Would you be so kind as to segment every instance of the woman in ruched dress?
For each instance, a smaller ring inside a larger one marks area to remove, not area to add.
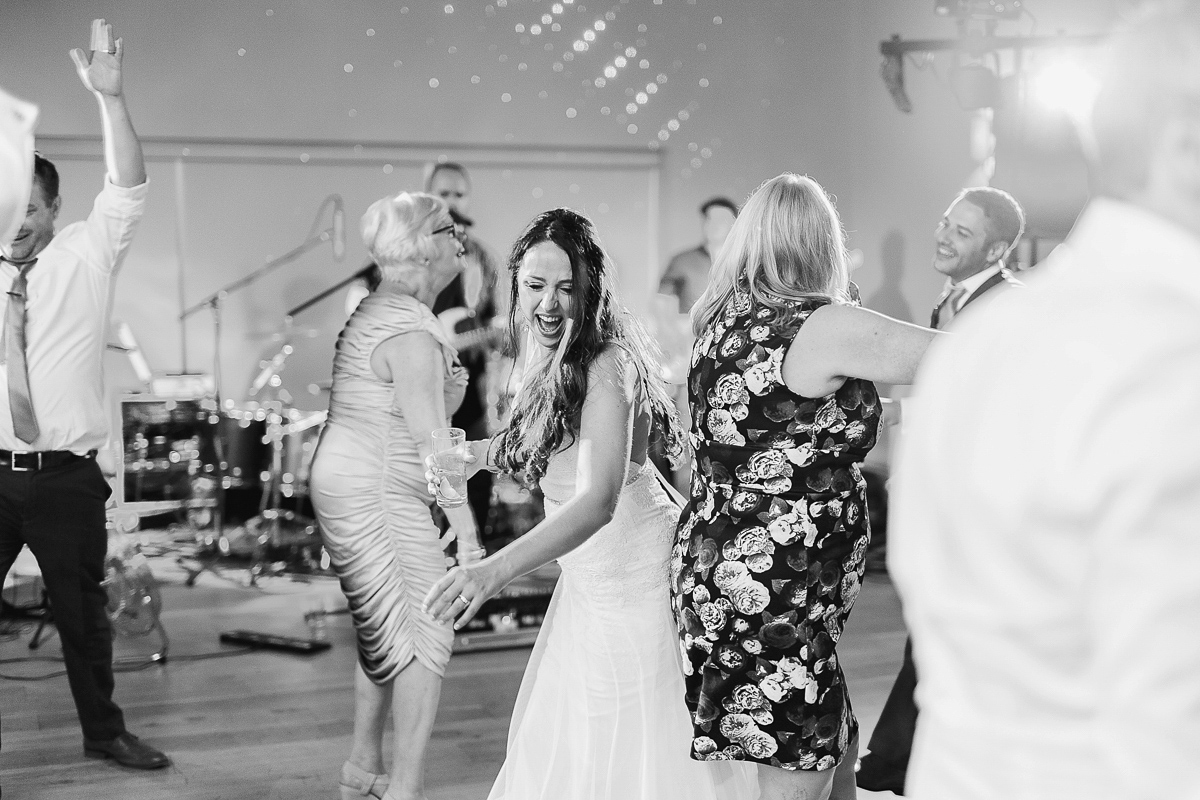
[[[690,726],[682,702],[682,670],[669,603],[667,569],[679,505],[646,454],[651,427],[660,427],[669,442],[682,438],[648,342],[638,323],[617,306],[610,264],[589,221],[573,211],[556,208],[537,217],[515,244],[509,264],[513,274],[510,330],[528,332],[524,381],[507,428],[488,442],[472,442],[478,465],[509,471],[524,469],[528,479],[540,481],[547,505],[547,520],[512,544],[479,563],[456,567],[440,580],[429,596],[431,612],[464,625],[486,600],[514,578],[556,558],[563,570],[528,664],[511,721],[506,760],[490,794],[491,800],[731,800],[756,796],[752,768],[699,764],[689,760]]]
[[[431,431],[444,426],[462,399],[467,379],[454,350],[430,307],[437,294],[462,270],[463,243],[444,202],[430,195],[404,193],[375,202],[361,220],[363,239],[384,280],[357,306],[337,341],[328,420],[314,459],[311,475],[312,499],[326,548],[349,604],[358,642],[353,747],[341,775],[342,798],[384,797],[405,800],[422,797],[425,752],[438,704],[442,677],[451,653],[453,630],[420,607],[425,593],[445,571],[444,558],[425,483],[423,459],[432,452]],[[469,507],[446,510],[462,561],[483,555]],[[383,729],[390,709],[395,724],[390,789],[382,754]]]
[[[858,466],[875,442],[882,408],[873,382],[908,383],[935,332],[860,308],[849,299],[843,232],[837,213],[823,189],[810,178],[785,173],[763,184],[747,202],[714,266],[711,284],[693,310],[695,343],[689,379],[694,464],[691,498],[680,521],[672,562],[672,596],[685,663],[688,707],[693,725],[692,759],[756,762],[763,800],[789,798],[853,798],[858,728],[835,647],[859,590],[869,533],[864,480]]]

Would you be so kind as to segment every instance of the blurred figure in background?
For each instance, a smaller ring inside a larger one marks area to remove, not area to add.
[[[488,399],[489,365],[503,335],[503,328],[492,327],[494,319],[503,319],[505,310],[497,292],[497,269],[489,251],[469,232],[475,221],[470,217],[471,181],[466,168],[454,162],[442,162],[431,166],[426,182],[426,191],[446,202],[456,225],[466,232],[465,242],[466,252],[464,271],[442,290],[433,305],[433,310],[446,328],[468,375],[467,389],[462,404],[452,417],[451,425],[465,429],[468,441],[490,437]],[[493,474],[481,470],[468,483],[468,502],[482,536],[486,533],[493,486]]]
[[[1200,796],[1200,497],[1200,4],[1179,2],[1160,5],[1114,36],[1091,118],[1090,147],[1100,194],[1085,210],[1067,241],[1018,292],[1006,293],[955,324],[955,335],[935,347],[919,376],[893,480],[889,565],[902,597],[921,679],[917,691],[920,712],[908,781],[908,795],[921,800],[1167,798]]]
[[[725,197],[719,196],[708,200],[700,206],[701,228],[704,241],[698,246],[675,255],[670,261],[660,280],[659,293],[679,297],[679,312],[688,313],[707,287],[713,260],[726,240],[738,214],[738,207],[733,201]]]
[[[708,287],[713,260],[724,244],[737,217],[739,207],[727,197],[719,196],[705,201],[699,208],[703,241],[699,246],[676,254],[671,260],[661,278],[653,312],[656,337],[663,352],[664,376],[670,387],[683,429],[690,427],[690,411],[688,406],[686,382],[694,337],[691,332],[690,310]],[[685,461],[672,467],[657,439],[652,444],[652,458],[663,474],[669,476],[674,487],[682,494],[688,494],[691,475],[690,463]]]

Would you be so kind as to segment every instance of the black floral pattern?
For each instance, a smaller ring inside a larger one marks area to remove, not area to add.
[[[857,728],[835,647],[859,591],[869,533],[865,485],[858,465],[876,442],[881,413],[878,395],[872,383],[852,378],[831,396],[805,399],[785,387],[780,369],[788,346],[810,313],[830,301],[818,297],[781,307],[755,307],[747,293],[738,292],[727,310],[698,340],[693,351],[689,390],[693,422],[691,441],[695,454],[690,502],[680,521],[671,566],[672,600],[679,628],[694,735],[692,754],[696,760],[750,760],[792,770],[827,770],[839,764]]]

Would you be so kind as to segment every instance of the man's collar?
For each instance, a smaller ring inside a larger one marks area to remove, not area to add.
[[[1001,273],[1004,266],[1003,261],[997,261],[995,264],[976,273],[956,283],[952,281],[947,281],[947,288],[964,288],[966,296],[972,294],[991,278],[996,275]]]

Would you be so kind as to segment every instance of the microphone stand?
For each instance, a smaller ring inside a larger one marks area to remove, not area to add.
[[[285,317],[289,320],[298,314],[304,311],[357,280],[364,279],[368,277],[372,271],[376,269],[375,265],[371,264],[310,298],[286,312]]]
[[[341,208],[343,201],[339,194],[330,194],[321,204],[308,235],[303,243],[284,254],[268,261],[245,276],[222,287],[181,312],[178,318],[181,324],[194,314],[205,308],[211,309],[213,321],[213,393],[218,421],[214,439],[214,446],[217,463],[217,504],[214,515],[215,538],[220,554],[229,553],[229,544],[224,532],[224,522],[226,507],[226,456],[221,432],[220,419],[223,412],[221,365],[221,314],[223,301],[232,293],[247,287],[277,268],[292,261],[325,242],[331,241],[336,228],[332,226],[318,232],[318,227],[327,207]],[[196,575],[205,568],[212,569],[212,564],[201,564],[200,570],[189,576],[188,585],[193,585]]]

